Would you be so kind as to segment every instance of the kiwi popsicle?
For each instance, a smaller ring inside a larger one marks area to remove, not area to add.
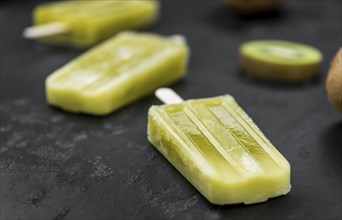
[[[48,103],[52,105],[68,111],[79,113],[84,113],[96,115],[105,115],[119,108],[151,93],[159,87],[171,84],[179,80],[184,77],[188,60],[188,48],[184,38],[180,36],[163,37],[158,35],[143,33],[127,32],[123,32],[97,46],[59,69],[49,76],[46,81],[46,91]]]
[[[69,46],[77,48],[83,48],[91,46],[121,31],[126,30],[138,29],[147,26],[156,21],[158,15],[159,7],[158,1],[153,0],[115,1],[109,1],[89,0],[85,1],[76,0],[72,1],[62,1],[51,3],[47,3],[37,6],[34,11],[34,26],[25,30],[24,35],[29,38],[36,38],[41,41],[46,43]]]
[[[149,109],[148,118],[148,139],[180,173],[212,203],[221,205],[242,203],[249,204],[262,202],[270,198],[286,194],[290,191],[290,166],[288,162],[276,149],[230,95],[226,95],[217,97],[184,101],[177,104],[177,101],[169,105],[153,106]]]

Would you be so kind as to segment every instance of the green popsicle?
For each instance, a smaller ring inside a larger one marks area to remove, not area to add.
[[[47,99],[50,104],[61,108],[68,111],[98,115],[104,115],[109,113],[153,92],[158,87],[171,84],[183,78],[185,74],[188,58],[188,48],[184,40],[180,36],[168,37],[164,37],[152,34],[143,34],[131,32],[124,32],[110,39],[89,51],[67,64],[50,75],[46,81],[46,87]]]
[[[157,18],[159,10],[159,6],[158,1],[152,0],[128,0],[122,1],[112,0],[108,1],[94,0],[81,1],[62,1],[43,4],[36,7],[34,11],[34,20],[35,26],[27,30],[25,36],[33,38],[38,38],[40,41],[52,44],[63,45],[79,48],[89,47],[121,31],[126,30],[139,29],[155,22]]]
[[[231,96],[226,95],[212,98],[189,100],[179,104],[152,106],[149,111],[148,118],[148,139],[185,178],[195,187],[212,203],[221,205],[243,203],[248,204],[262,202],[270,198],[286,194],[290,191],[290,166],[286,159],[280,154],[243,110],[239,106]]]

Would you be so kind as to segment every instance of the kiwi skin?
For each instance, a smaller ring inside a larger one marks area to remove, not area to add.
[[[244,15],[252,15],[270,11],[275,9],[276,8],[280,5],[280,0],[225,0],[225,3],[239,14]]]
[[[328,99],[333,107],[338,111],[342,113],[342,49],[341,47],[333,60],[331,64],[330,70],[329,70],[326,83],[326,87]]]
[[[240,53],[240,61],[242,69],[252,78],[261,79],[259,80],[286,83],[300,83],[311,80],[317,77],[319,72],[320,67],[320,63],[311,64],[298,66],[294,66],[282,64],[274,64],[270,62],[266,62],[261,60],[257,60],[245,54]]]

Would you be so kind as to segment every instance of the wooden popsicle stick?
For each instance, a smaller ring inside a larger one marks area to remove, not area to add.
[[[160,88],[155,91],[155,95],[159,100],[168,105],[171,104],[178,104],[183,102],[184,100],[173,90],[169,88]]]
[[[187,41],[186,42],[186,37],[183,35],[179,34],[175,34],[175,35],[170,36],[171,39],[176,42],[185,44]]]
[[[63,23],[56,22],[54,23],[50,23],[42,25],[34,26],[26,28],[25,29],[23,32],[23,36],[26,38],[33,39],[61,34],[66,33],[70,31],[70,29],[67,25]]]

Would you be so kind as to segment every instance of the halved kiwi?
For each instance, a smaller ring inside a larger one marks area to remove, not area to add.
[[[342,49],[341,47],[333,60],[328,74],[326,83],[326,87],[328,98],[331,104],[337,111],[342,112]]]
[[[276,8],[280,5],[280,0],[225,0],[225,1],[229,7],[230,7],[238,13],[240,14],[247,15],[257,14],[260,13],[270,11]]]
[[[319,71],[322,60],[322,55],[320,51],[310,46],[286,41],[276,40],[254,40],[256,41],[251,41],[244,44],[240,47],[241,65],[243,70],[248,74],[253,77],[265,80],[284,82],[301,82],[312,79],[317,76]]]

